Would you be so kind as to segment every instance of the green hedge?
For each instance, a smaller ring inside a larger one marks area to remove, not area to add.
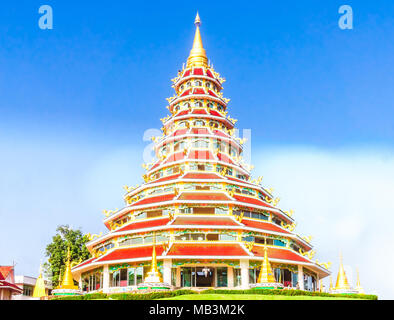
[[[91,293],[93,294],[88,294],[76,296],[67,296],[55,297],[51,299],[53,300],[88,300],[103,299],[107,299],[108,297],[108,295],[104,293]]]
[[[197,293],[191,290],[176,290],[174,291],[158,291],[146,293],[125,293],[113,294],[109,295],[110,300],[111,299],[120,300],[151,300],[164,298],[168,298],[181,295],[191,294],[195,294]]]
[[[333,297],[343,297],[357,299],[361,299],[376,300],[379,298],[375,295],[357,294],[333,294],[321,292],[314,292],[298,290],[269,289],[257,289],[237,290],[215,289],[207,289],[199,293],[203,294],[250,294],[273,295],[298,296],[310,296]]]
[[[102,299],[125,300],[152,300],[164,298],[168,298],[181,295],[198,294],[197,292],[185,289],[170,291],[157,291],[146,293],[120,293],[107,295],[103,293],[95,293],[78,296],[72,296],[56,297],[51,300],[89,300]],[[202,294],[250,294],[273,295],[296,296],[310,296],[333,297],[343,297],[355,299],[361,299],[376,300],[379,298],[375,295],[349,294],[334,294],[315,292],[297,290],[259,289],[236,290],[216,289],[209,289],[199,292]]]
[[[89,300],[102,299],[125,300],[151,300],[165,298],[174,297],[174,296],[190,294],[195,294],[196,292],[189,290],[176,290],[174,291],[155,291],[147,293],[123,293],[109,294],[109,295],[102,293],[95,293],[77,296],[69,296],[55,297],[51,300]]]

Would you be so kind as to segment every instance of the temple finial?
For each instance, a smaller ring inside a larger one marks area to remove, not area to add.
[[[192,49],[190,53],[189,57],[187,61],[187,67],[200,66],[207,67],[208,65],[208,58],[207,58],[205,49],[203,47],[200,31],[201,20],[199,16],[198,11],[195,20],[195,22],[196,30]]]
[[[357,275],[356,288],[355,288],[358,292],[359,294],[363,294],[365,293],[363,288],[362,288],[359,275],[359,271],[358,268],[356,269]]]
[[[343,262],[342,253],[340,253],[340,264],[337,279],[336,283],[335,290],[349,290],[350,288],[345,271],[343,266]]]
[[[36,281],[36,283],[33,292],[33,298],[40,298],[46,296],[45,283],[45,282],[42,275],[42,263],[40,263],[39,276]]]
[[[199,16],[199,13],[197,12],[195,20],[195,25],[199,27],[201,24],[201,20]]]

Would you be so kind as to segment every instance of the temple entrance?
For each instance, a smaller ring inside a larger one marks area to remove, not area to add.
[[[214,287],[214,268],[204,267],[197,267],[195,272],[196,274],[196,287]]]
[[[227,267],[217,267],[205,266],[203,267],[181,267],[181,286],[184,287],[228,287],[227,278]]]

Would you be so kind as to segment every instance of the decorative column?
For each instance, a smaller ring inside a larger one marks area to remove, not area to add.
[[[181,287],[181,267],[179,266],[177,266],[176,273],[176,287]]]
[[[298,265],[298,279],[299,289],[301,290],[305,290],[304,283],[304,278],[303,267],[302,265]]]
[[[227,269],[227,284],[229,288],[233,288],[234,286],[234,268],[230,266],[228,266]]]
[[[78,286],[80,291],[83,291],[83,286],[82,277],[82,273],[80,273],[78,277]]]
[[[109,293],[110,281],[109,269],[109,265],[104,265],[103,270],[103,292],[105,293]]]
[[[171,276],[172,260],[170,259],[164,259],[163,262],[163,282],[169,284],[171,284]]]
[[[248,289],[249,287],[249,260],[245,259],[240,259],[241,277],[241,285],[242,289]]]

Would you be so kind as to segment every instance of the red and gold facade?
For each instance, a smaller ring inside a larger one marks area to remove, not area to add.
[[[227,110],[228,99],[224,98],[222,92],[224,79],[209,64],[201,39],[199,16],[196,20],[196,33],[192,49],[186,65],[172,81],[175,95],[168,99],[170,115],[161,119],[163,136],[154,138],[157,161],[145,166],[144,183],[133,188],[125,187],[125,208],[115,211],[105,211],[104,223],[109,230],[108,234],[92,237],[87,246],[94,257],[72,268],[73,275],[85,291],[102,290],[106,292],[132,291],[143,281],[146,273],[150,268],[155,237],[158,267],[163,277],[163,281],[175,287],[217,287],[248,288],[250,284],[257,281],[261,264],[264,258],[264,238],[267,242],[268,256],[277,281],[283,283],[285,287],[296,287],[306,290],[316,290],[320,279],[330,274],[324,266],[311,260],[314,254],[309,239],[301,237],[293,232],[295,224],[292,214],[277,207],[279,200],[260,184],[262,179],[252,179],[249,165],[242,160],[244,140],[234,134],[236,120],[230,117]]]

